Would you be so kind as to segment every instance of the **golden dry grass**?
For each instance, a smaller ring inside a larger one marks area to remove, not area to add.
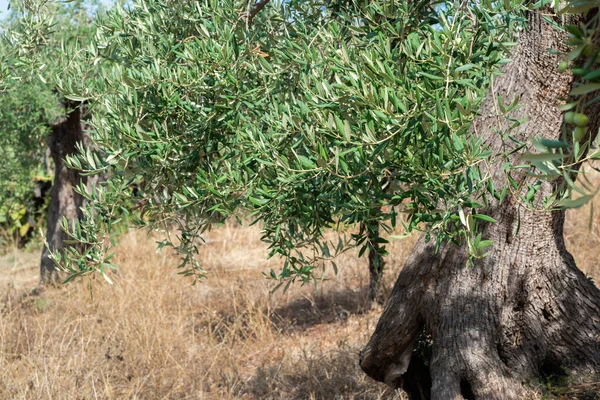
[[[321,285],[317,294],[312,287],[292,286],[288,293],[269,294],[273,283],[263,278],[261,273],[278,266],[279,260],[266,260],[266,245],[261,242],[258,228],[229,224],[208,233],[209,244],[201,248],[200,258],[209,272],[207,280],[194,287],[173,268],[178,262],[168,251],[154,252],[157,238],[138,231],[125,234],[121,239],[116,260],[121,269],[113,276],[114,286],[97,277],[85,279],[57,288],[50,288],[37,295],[28,295],[36,285],[39,255],[14,250],[0,258],[0,399],[335,399],[401,399],[402,395],[368,379],[358,368],[358,351],[366,343],[376,324],[381,308],[368,309],[365,295],[368,282],[365,261],[357,259],[355,254],[344,254],[338,262],[340,273]],[[592,229],[588,229],[589,206],[569,212],[566,228],[567,242],[582,270],[599,282],[600,272],[596,260],[600,236],[600,218],[596,212]],[[392,240],[386,283],[391,285],[416,239]]]
[[[121,239],[116,260],[121,269],[113,277],[115,283],[111,286],[97,276],[58,288],[50,288],[35,296],[27,295],[35,285],[39,257],[16,251],[0,259],[2,282],[0,322],[0,399],[88,399],[92,398],[187,399],[311,399],[384,399],[401,398],[399,394],[369,380],[358,368],[358,350],[366,343],[382,309],[368,310],[365,294],[368,281],[365,260],[358,260],[355,254],[343,255],[339,261],[340,273],[320,286],[318,294],[312,287],[292,286],[287,293],[269,294],[273,284],[260,273],[278,265],[278,260],[266,261],[267,247],[261,242],[258,228],[227,225],[208,234],[209,244],[201,248],[200,257],[209,271],[207,280],[194,287],[173,268],[177,261],[168,251],[155,253],[155,238],[140,232],[130,232]],[[392,242],[387,281],[391,282],[415,240],[411,238]]]
[[[600,283],[600,264],[598,259],[600,247],[600,196],[595,196],[590,202],[578,209],[568,210],[565,225],[565,238],[567,247],[575,259],[579,268],[590,277],[593,279],[597,287]],[[600,187],[600,172],[588,169],[583,171],[585,176],[578,179],[579,184],[590,181],[586,183],[592,191],[593,190]]]

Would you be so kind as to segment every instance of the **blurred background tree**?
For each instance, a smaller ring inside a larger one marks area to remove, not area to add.
[[[3,205],[0,211],[0,223],[4,223],[9,233],[17,228],[21,237],[31,234],[30,230],[41,218],[39,207],[46,202],[40,197],[48,188],[48,180],[53,182],[47,209],[42,213],[47,215],[46,230],[47,247],[42,250],[41,265],[41,282],[53,281],[59,278],[54,262],[48,256],[50,251],[62,252],[66,238],[58,223],[64,218],[69,222],[81,216],[82,197],[73,191],[74,187],[88,180],[76,171],[65,166],[63,160],[67,155],[75,153],[77,145],[85,144],[85,108],[80,98],[62,94],[56,89],[64,83],[70,88],[74,85],[70,74],[79,73],[75,82],[82,84],[93,70],[82,59],[86,53],[85,49],[95,32],[92,22],[93,14],[100,6],[97,1],[87,2],[80,0],[67,3],[38,0],[11,3],[11,9],[3,24],[4,33],[2,42],[3,66],[6,72],[2,91],[2,130],[0,134],[0,145],[7,160],[0,177],[5,184],[0,192],[0,201]]]

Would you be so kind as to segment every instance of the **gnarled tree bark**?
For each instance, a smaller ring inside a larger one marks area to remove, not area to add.
[[[393,386],[407,388],[412,399],[521,399],[529,380],[551,370],[577,371],[577,376],[590,376],[600,372],[600,292],[577,267],[563,240],[564,211],[532,212],[523,207],[515,196],[508,196],[501,204],[492,204],[485,212],[499,222],[482,227],[483,238],[494,240],[489,255],[471,267],[466,267],[467,253],[464,247],[446,243],[436,255],[432,245],[421,239],[401,272],[371,340],[361,352],[361,367],[369,376]],[[495,103],[499,93],[507,104],[519,96],[521,107],[510,115],[519,119],[526,117],[529,122],[509,133],[527,144],[534,135],[554,140],[561,136],[562,116],[557,107],[573,86],[572,75],[556,73],[560,55],[551,54],[548,49],[565,50],[565,34],[545,22],[538,11],[528,15],[528,25],[512,55],[513,62],[505,67],[503,75],[496,79],[472,129],[473,134],[483,138],[494,152],[509,152],[512,144],[502,140],[500,132],[508,132],[508,121],[498,113]],[[426,367],[413,349],[422,331],[432,337],[431,354]],[[488,167],[497,188],[506,185],[506,175],[499,164]],[[589,111],[591,132],[599,132],[600,111],[597,106]],[[543,182],[535,200],[539,202],[554,191],[551,184]],[[524,175],[519,178],[528,183],[535,178]],[[511,161],[518,162],[516,153]]]
[[[64,216],[69,223],[75,219],[81,217],[81,207],[85,198],[75,192],[74,188],[82,182],[86,184],[88,179],[77,171],[67,167],[64,161],[67,156],[76,154],[77,143],[84,144],[86,140],[84,126],[82,104],[70,102],[64,105],[69,111],[67,116],[52,126],[48,142],[50,153],[54,163],[54,179],[48,213],[47,228],[46,236],[48,247],[44,247],[42,251],[40,273],[40,280],[41,284],[47,283],[59,280],[59,272],[56,268],[54,263],[49,257],[50,251],[57,251],[62,252],[65,246],[66,233],[61,230],[61,221]]]

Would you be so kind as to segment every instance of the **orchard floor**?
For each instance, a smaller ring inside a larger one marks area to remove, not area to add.
[[[30,294],[37,284],[39,254],[13,250],[0,257],[0,399],[229,399],[331,399],[335,398],[378,399],[401,399],[402,395],[368,379],[358,368],[358,351],[365,344],[377,321],[381,308],[368,309],[365,295],[368,282],[365,260],[358,260],[355,253],[341,256],[339,274],[322,283],[317,294],[313,286],[292,286],[285,295],[280,291],[269,294],[274,284],[261,274],[278,265],[279,260],[266,260],[267,248],[260,240],[260,228],[226,225],[208,233],[208,244],[202,247],[199,257],[208,271],[208,278],[193,287],[188,279],[177,274],[177,259],[168,251],[155,252],[157,238],[140,231],[128,232],[121,239],[114,262],[121,268],[110,276],[115,284],[109,285],[100,277],[85,278],[58,288],[48,288],[36,295]],[[392,242],[387,283],[391,284],[414,242],[414,237]]]
[[[365,259],[357,259],[356,253],[342,255],[337,263],[340,269],[338,276],[329,275],[316,294],[313,286],[293,286],[286,292],[269,293],[274,284],[261,274],[279,266],[280,260],[266,260],[267,250],[257,227],[242,227],[230,224],[207,233],[208,244],[201,248],[199,258],[208,271],[208,279],[194,286],[175,269],[178,260],[168,251],[155,252],[155,243],[159,238],[136,230],[122,236],[115,259],[120,271],[111,275],[115,284],[109,285],[99,276],[82,279],[59,288],[49,288],[36,295],[31,294],[38,281],[39,252],[9,251],[0,257],[0,399],[400,399],[404,396],[368,379],[358,368],[358,352],[372,333],[382,308],[367,308],[366,291],[368,280]],[[568,245],[583,271],[600,283],[600,270],[597,260],[600,243],[600,217],[598,211],[589,230],[590,205],[569,212],[566,230]],[[392,239],[385,282],[390,287],[417,238]]]

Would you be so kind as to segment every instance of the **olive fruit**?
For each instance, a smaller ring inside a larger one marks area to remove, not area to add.
[[[570,111],[566,113],[565,112],[564,119],[567,124],[572,124],[574,123],[574,119],[575,113],[571,111]]]
[[[584,127],[588,125],[589,123],[589,118],[584,114],[580,113],[576,113],[573,118],[573,123],[579,127]]]
[[[583,127],[581,126],[579,126],[575,128],[573,132],[573,137],[574,141],[580,142],[585,136],[585,135],[587,131],[587,126]]]
[[[563,61],[559,63],[558,70],[561,73],[565,72],[567,70],[568,66],[568,62],[567,61]]]

